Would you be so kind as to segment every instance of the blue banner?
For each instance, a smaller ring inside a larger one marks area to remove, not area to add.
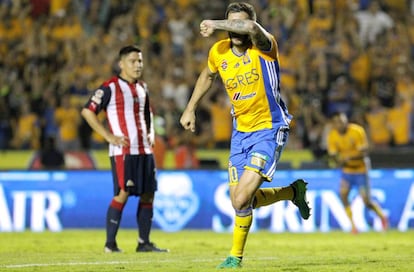
[[[0,232],[19,231],[60,231],[67,228],[104,228],[106,212],[112,197],[112,179],[110,171],[10,171],[0,173]],[[154,227],[171,232],[187,229],[205,229],[221,232],[232,231],[234,212],[229,198],[227,180],[227,172],[223,170],[195,170],[191,171],[158,171],[159,188],[156,194],[154,205]],[[252,230],[264,229],[274,232],[325,232],[337,229],[349,231],[351,227],[338,194],[340,174],[337,170],[292,170],[277,172],[273,182],[262,186],[285,186],[299,178],[303,178],[309,183],[307,196],[312,210],[312,216],[307,220],[302,220],[296,207],[289,201],[282,201],[272,205],[254,210],[254,218]],[[372,170],[370,174],[372,198],[382,207],[389,218],[391,227],[404,231],[414,227],[414,170],[396,170]],[[351,197],[353,214],[357,227],[360,231],[381,230],[381,221],[374,213],[367,210],[357,192],[352,192]],[[122,228],[136,228],[136,210],[138,198],[130,197],[124,211],[121,224]]]

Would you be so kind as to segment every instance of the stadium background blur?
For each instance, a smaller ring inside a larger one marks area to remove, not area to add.
[[[80,116],[80,110],[90,93],[117,70],[116,59],[120,44],[138,44],[144,52],[145,69],[144,78],[150,88],[157,129],[156,153],[158,167],[163,168],[165,154],[173,151],[176,168],[199,168],[201,164],[189,158],[197,157],[196,150],[227,150],[231,123],[228,103],[221,81],[217,79],[213,88],[200,107],[196,135],[191,137],[181,129],[178,120],[187,101],[198,74],[205,63],[209,46],[219,37],[227,37],[225,32],[208,39],[200,38],[198,26],[203,18],[221,19],[229,1],[213,0],[207,1],[185,0],[141,0],[137,1],[113,0],[0,0],[0,149],[3,153],[22,150],[35,151],[44,149],[48,139],[56,138],[56,148],[64,152],[79,150],[83,152],[107,149],[102,138],[91,132]],[[269,0],[248,1],[255,6],[261,24],[276,36],[279,44],[282,80],[282,92],[291,113],[295,116],[287,151],[298,152],[309,151],[315,161],[324,161],[326,134],[330,126],[328,120],[330,113],[339,110],[345,111],[352,121],[362,124],[367,129],[373,150],[384,155],[388,162],[400,160],[390,157],[413,151],[414,143],[414,0],[379,0],[380,7],[376,16],[368,16],[373,0]]]

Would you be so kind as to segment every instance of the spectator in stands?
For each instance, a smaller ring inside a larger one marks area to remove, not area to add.
[[[17,119],[16,126],[11,142],[11,146],[15,149],[26,149],[24,150],[32,149],[36,149],[40,148],[40,124],[39,119],[36,114],[32,112],[28,103],[22,103],[20,107]]]
[[[414,98],[414,68],[407,57],[408,56],[401,55],[396,61],[394,72],[395,79],[396,83],[396,93],[408,99]]]
[[[205,108],[210,109],[211,122],[211,129],[214,142],[214,147],[220,149],[228,149],[230,146],[230,141],[232,130],[232,123],[231,106],[228,98],[225,92],[220,84],[220,88],[213,92],[211,97],[207,97],[203,100],[203,104]]]
[[[191,29],[189,26],[191,13],[183,9],[178,9],[172,4],[170,8],[167,9],[168,23],[167,21],[169,31],[171,32],[171,42],[173,57],[176,58],[181,58],[184,54],[184,48],[191,38],[192,34]]]
[[[193,138],[191,132],[184,130],[186,131],[181,131],[181,136],[180,134],[179,141],[180,141],[174,149],[175,168],[180,169],[196,169],[200,167],[200,162],[197,156],[196,151],[196,146]]]
[[[180,65],[178,61],[174,61],[171,73],[168,73],[166,78],[163,81],[162,90],[162,94],[164,99],[173,99],[173,102],[177,105],[178,110],[182,111],[184,109],[189,96],[190,91],[190,87],[185,77],[185,73]]]
[[[322,31],[326,33],[331,32],[334,26],[334,17],[332,1],[328,0],[314,0],[312,8],[313,8],[313,12],[310,16],[307,25],[308,33],[313,33]],[[311,40],[313,38],[311,34]]]
[[[6,101],[5,97],[0,95],[0,151],[5,150],[9,148],[9,144],[11,137],[12,129],[11,120]]]
[[[371,0],[367,10],[357,11],[355,15],[358,21],[359,27],[359,34],[362,46],[374,45],[376,43],[378,36],[382,34],[393,27],[394,23],[393,19],[385,12],[381,8],[380,4],[378,0]]]
[[[299,124],[296,131],[302,138],[302,146],[311,150],[315,158],[318,159],[322,158],[326,152],[326,147],[323,146],[323,142],[326,123],[326,118],[322,111],[323,98],[323,94],[317,85],[318,83],[315,77],[309,79],[306,90],[301,94],[302,100],[301,109],[297,118]]]
[[[53,138],[55,142],[55,140],[58,135],[58,127],[56,123],[56,119],[55,114],[57,108],[58,102],[57,104],[57,99],[51,90],[49,90],[44,92],[44,105],[45,103],[44,108],[42,114],[40,115],[41,121],[41,125],[42,137],[41,135],[42,142],[42,146],[44,146],[46,139]]]
[[[385,53],[383,48],[377,46],[373,48],[371,61],[371,66],[372,66],[370,79],[369,80],[369,89],[368,93],[370,97],[374,96],[378,98],[383,106],[390,108],[394,106],[395,99],[396,93],[396,84],[394,74],[390,72],[390,65],[387,59],[388,57]]]
[[[327,114],[331,115],[335,112],[340,111],[346,113],[347,116],[350,117],[352,116],[354,105],[358,101],[359,97],[358,91],[352,83],[348,77],[344,76],[339,76],[328,91],[327,98]]]
[[[365,114],[366,128],[369,139],[371,144],[376,148],[380,148],[389,147],[391,143],[391,132],[388,124],[388,109],[381,104],[379,98],[375,97],[370,97],[368,108]]]
[[[178,108],[174,100],[175,99],[169,98],[171,99],[165,99],[163,102],[162,108],[160,114],[160,115],[164,117],[165,123],[165,133],[167,142],[170,147],[174,147],[178,142],[179,128],[177,125],[179,124],[179,120],[181,111]]]
[[[71,103],[71,99],[69,95],[65,94],[61,99],[60,104],[57,108],[55,112],[55,120],[58,127],[58,134],[57,145],[60,150],[64,151],[68,151],[79,150],[80,146],[79,131],[79,126],[81,122],[81,117],[79,113],[79,108]]]
[[[411,104],[412,100],[409,98],[402,95],[396,95],[394,106],[388,109],[387,124],[391,132],[392,138],[392,142],[394,146],[399,147],[407,146],[410,142],[410,117],[412,105]]]

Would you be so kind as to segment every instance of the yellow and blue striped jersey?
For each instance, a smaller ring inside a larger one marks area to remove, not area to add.
[[[280,126],[288,126],[292,117],[288,112],[288,110],[280,95],[280,83],[278,54],[276,40],[272,37],[272,47],[270,51],[266,52],[260,51],[257,47],[252,46],[242,55],[238,55],[232,51],[230,39],[221,40],[215,43],[210,50],[208,60],[208,67],[212,73],[219,73],[232,104],[232,113],[235,120],[234,124],[236,130],[243,132],[252,132],[257,130],[274,128]]]

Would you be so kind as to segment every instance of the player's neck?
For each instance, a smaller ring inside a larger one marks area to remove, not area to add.
[[[238,56],[241,56],[245,54],[248,48],[247,46],[235,46],[233,45],[231,49],[232,49],[233,53]]]
[[[130,84],[133,84],[138,82],[138,79],[136,79],[129,77],[122,73],[118,75],[118,77]]]

